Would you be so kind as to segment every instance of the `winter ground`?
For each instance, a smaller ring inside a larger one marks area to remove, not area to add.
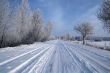
[[[96,42],[92,41],[93,42],[90,41],[88,42],[87,43],[87,44],[98,47],[101,47],[106,49],[107,47],[110,51],[110,41],[100,41]]]
[[[53,40],[55,41],[51,41],[43,43],[35,43],[31,45],[24,45],[17,47],[13,47],[4,48],[0,49],[0,73],[110,73],[110,52],[108,51],[95,48],[90,47],[88,46],[84,46],[80,44],[67,42],[65,41],[57,40]]]
[[[110,50],[110,41],[92,41],[86,40],[86,44],[90,46],[102,49]],[[82,41],[72,41],[72,43],[75,43],[82,44]]]

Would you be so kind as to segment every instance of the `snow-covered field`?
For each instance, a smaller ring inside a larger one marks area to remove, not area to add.
[[[90,47],[88,46],[84,46],[80,44],[74,43],[58,40],[53,40],[55,41],[50,41],[43,43],[35,43],[31,45],[27,45],[16,47],[12,47],[4,48],[0,49],[0,73],[110,73],[110,51],[103,50],[95,48]]]
[[[92,41],[91,43],[90,41],[86,43],[97,47],[104,47],[102,48],[107,47],[109,50],[110,48],[110,41],[100,41],[96,42]]]
[[[110,50],[110,41],[92,41],[86,40],[86,44],[93,47],[104,49]],[[72,41],[72,43],[82,44],[82,41]]]

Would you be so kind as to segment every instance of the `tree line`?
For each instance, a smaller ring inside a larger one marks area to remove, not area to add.
[[[43,17],[41,13],[40,9],[38,9],[32,10],[29,4],[28,0],[22,0],[22,2],[14,7],[11,7],[9,0],[0,0],[0,48],[3,47],[10,46],[14,46],[22,44],[30,44],[34,42],[40,42],[48,40],[51,34],[52,24],[52,23],[50,20],[45,27],[45,24],[43,20]]]

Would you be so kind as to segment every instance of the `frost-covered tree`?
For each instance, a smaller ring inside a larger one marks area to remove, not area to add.
[[[82,23],[76,26],[74,29],[81,34],[83,42],[83,44],[85,44],[85,40],[88,36],[92,34],[92,32],[93,28],[89,22],[86,22]]]
[[[27,35],[30,29],[29,27],[31,23],[31,18],[30,9],[29,5],[28,0],[22,0],[22,2],[20,6],[19,7],[18,13],[17,16],[17,22],[19,35],[21,39],[21,42],[25,42],[25,38]]]
[[[12,9],[10,9],[11,11],[10,23],[8,23],[9,27],[8,25],[8,36],[6,37],[9,45],[11,46],[18,45],[24,43],[28,43],[24,40],[27,40],[24,38],[26,38],[28,33],[29,33],[31,26],[32,16],[32,12],[29,6],[28,0],[22,0],[21,4],[17,5],[19,6],[12,7]],[[7,12],[9,12],[8,10]],[[6,19],[5,21],[7,21]]]
[[[6,0],[1,0],[0,3],[0,47],[2,47],[3,40],[4,36],[4,30],[5,28],[3,30],[4,25],[3,24],[4,15],[6,14],[4,14],[5,10],[5,3],[4,5],[5,1]]]
[[[41,37],[43,36],[42,32],[43,24],[43,20],[40,10],[39,9],[33,12],[32,20],[31,29],[32,30],[30,30],[26,39],[27,39],[32,42],[37,41],[41,41]]]
[[[51,36],[52,28],[52,22],[50,20],[47,25],[44,27],[43,26],[42,33],[42,40],[40,41],[46,41],[52,39],[52,34]]]
[[[10,12],[10,11],[9,7],[10,9],[8,0],[1,0],[0,3],[0,47],[3,47],[8,44],[6,42],[7,36],[8,26],[10,19],[10,15],[11,17]]]
[[[15,46],[21,44],[25,44],[30,43],[28,44],[39,41],[43,41],[47,40],[51,33],[51,24],[49,24],[45,27],[44,28],[43,18],[41,14],[40,10],[38,10],[32,11],[29,4],[28,0],[21,0],[21,3],[16,5],[15,6],[14,8],[12,4],[12,6],[9,5],[11,5],[9,1],[11,0],[0,0],[0,47],[13,46]]]
[[[60,35],[60,39],[64,40],[68,40],[73,41],[74,40],[74,36],[69,33],[66,34],[61,36]]]
[[[33,28],[34,36],[36,40],[36,41],[40,41],[42,36],[43,36],[42,31],[43,31],[42,28],[44,27],[43,24],[43,18],[39,9],[38,10],[34,12],[33,17],[33,22],[32,20]]]
[[[97,17],[104,23],[104,27],[110,34],[110,0],[103,0],[103,2],[98,13],[98,16]]]
[[[50,20],[47,25],[46,30],[47,40],[49,40],[51,36],[52,28],[52,22]]]
[[[13,46],[19,44],[17,43],[21,42],[21,38],[19,34],[19,29],[20,31],[19,26],[18,22],[19,24],[18,19],[18,11],[17,13],[18,9],[16,6],[15,8],[13,8],[11,9],[11,13],[10,20],[8,24],[8,30],[7,34],[8,32],[7,37],[7,41],[9,46]]]

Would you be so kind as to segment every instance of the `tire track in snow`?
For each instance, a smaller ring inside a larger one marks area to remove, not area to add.
[[[96,59],[100,59],[99,61],[103,61],[104,62],[105,61],[105,62],[107,61],[110,60],[110,58],[109,57],[106,57],[100,54],[98,54],[88,49],[85,49],[86,48],[80,47],[80,46],[75,46],[69,43],[68,43],[69,45],[68,46],[71,46],[71,48],[73,48],[77,50],[81,50],[86,53],[87,55],[91,55],[92,56],[93,55],[94,58],[96,57]],[[91,49],[91,46],[90,49]],[[89,47],[88,48],[89,48]],[[76,49],[77,48],[77,49]]]
[[[29,52],[23,54],[27,54],[16,59],[14,59],[8,62],[3,64],[0,68],[0,73],[7,73],[9,72],[8,71],[4,71],[2,72],[3,68],[2,68],[4,65],[11,64],[11,65],[14,64],[13,62],[18,60],[18,62],[20,58],[24,58],[25,61],[17,65],[18,66],[12,69],[10,69],[11,71],[9,73],[109,73],[110,71],[110,64],[109,57],[107,57],[107,54],[100,55],[100,53],[97,53],[91,50],[89,50],[89,48],[81,46],[82,45],[74,45],[76,44],[72,45],[70,42],[60,41],[50,41],[52,42],[48,42],[48,46],[43,46],[45,45],[41,46],[44,48],[39,48],[40,49],[39,53],[36,53],[39,51],[37,50],[30,50],[34,52],[29,53]],[[25,59],[25,57],[26,56],[29,58]],[[38,47],[36,48],[38,49]],[[28,57],[29,56],[31,57]]]
[[[75,56],[79,61],[79,63],[82,63],[80,65],[82,69],[82,72],[87,73],[99,73],[97,70],[90,65],[88,67],[88,62],[84,60],[79,56],[82,54],[78,54],[80,53],[75,50],[78,48],[71,48],[72,50],[70,50],[71,54]],[[74,51],[74,52],[73,53],[73,51]],[[85,57],[85,56],[84,55],[84,57]],[[76,62],[77,62],[77,61],[76,60]],[[69,49],[70,49],[70,48],[69,48]]]
[[[33,64],[32,62],[31,65],[29,65],[25,70],[24,69],[22,73],[29,73],[27,72],[32,71],[32,67],[34,71],[34,68],[37,68],[35,66],[37,65],[38,67],[42,59],[39,57],[39,59],[36,59]],[[43,53],[41,57],[44,55],[45,55],[46,52],[48,52],[47,50],[44,54]],[[51,47],[49,49],[53,47],[51,45]],[[39,61],[40,61],[40,62],[39,63]]]
[[[79,55],[78,55],[80,58],[83,57],[83,59],[86,59],[84,61],[87,61],[90,62],[90,65],[93,66],[99,73],[104,73],[105,72],[105,73],[109,73],[110,72],[109,66],[106,66],[109,65],[109,64],[104,65],[105,63],[101,62],[101,60],[97,60],[98,58],[94,58],[95,57],[90,55],[91,54],[86,52],[87,54],[85,54],[83,50],[78,52]],[[80,56],[82,56],[80,57]],[[88,55],[87,55],[88,54]]]
[[[37,58],[39,58],[48,51],[50,47],[49,47],[45,48],[45,49],[38,53],[35,53],[37,54],[33,56],[27,60],[23,63],[18,66],[9,72],[10,73],[22,73],[22,71],[23,71],[33,63],[33,61],[37,60]]]
[[[59,66],[58,61],[58,53],[59,55],[58,50],[58,48],[55,44],[54,50],[55,50],[50,58],[42,71],[42,73],[59,73],[58,70],[59,69],[58,64]]]
[[[59,53],[60,51],[59,55],[60,53],[59,57],[60,56],[59,64],[58,67],[59,65],[58,69],[59,67],[59,72],[56,73],[69,73],[74,72],[72,73],[76,72],[74,73],[79,73],[81,72],[78,72],[82,70],[79,70],[80,66],[81,65],[77,65],[73,59],[74,59],[72,56],[66,49],[62,43],[63,42],[58,42],[58,44],[56,44],[59,48]],[[76,69],[78,70],[75,70]]]
[[[26,53],[24,53],[20,55],[10,59],[0,63],[0,66],[2,66],[15,60],[26,55],[31,53],[39,49],[44,47],[45,46],[41,47],[38,47],[38,49],[35,49]]]
[[[47,63],[48,63],[49,59],[51,59],[52,55],[53,54],[55,50],[54,51],[54,47],[50,46],[52,47],[41,57],[38,61],[32,68],[28,73],[42,73],[45,68]]]
[[[33,50],[27,53],[21,54],[24,56],[20,56],[19,58],[19,56],[15,59],[14,59],[10,61],[9,59],[9,62],[6,63],[1,66],[0,67],[0,72],[5,73],[6,73],[13,69],[17,66],[18,66],[22,63],[29,59],[33,56],[46,49],[46,48],[50,48],[49,47],[48,45],[44,45],[46,46],[39,47],[39,52],[38,49]],[[46,47],[45,49],[43,48]]]
[[[92,66],[94,70],[97,70],[98,71],[98,73],[104,73],[105,72],[105,73],[109,73],[110,72],[109,66],[106,65],[104,65],[104,63],[101,62],[101,63],[99,62],[100,60],[97,60],[98,58],[94,59],[94,57],[96,57],[96,54],[94,54],[94,56],[91,56],[93,53],[87,52],[85,49],[82,48],[80,49],[80,48],[76,48],[76,47],[72,46],[72,48],[69,49],[72,49],[71,51],[75,53],[73,50],[73,49],[77,51],[76,55],[77,54],[77,57],[80,57],[80,59],[82,59],[84,61],[89,63],[89,66]],[[66,45],[67,47],[68,45]],[[83,57],[83,58],[82,57]],[[90,62],[90,63],[89,62]],[[106,67],[107,66],[107,67]],[[93,70],[92,70],[93,71]]]
[[[67,43],[72,46],[76,48],[77,46],[77,49],[82,49],[87,50],[85,51],[92,53],[90,54],[94,54],[100,57],[103,57],[103,59],[107,59],[110,60],[110,56],[109,58],[110,55],[108,56],[103,55],[97,52],[95,52],[93,51],[96,50],[96,49],[99,50],[101,50],[102,53],[102,51],[103,50],[95,48],[95,49],[94,49],[94,48],[92,47],[82,45],[76,44],[73,45],[73,44],[66,42]],[[88,49],[86,48],[90,48],[90,49]],[[85,48],[83,48],[84,46]],[[103,51],[105,51],[104,49]],[[93,49],[93,50],[90,50]]]
[[[73,65],[77,67],[76,68],[77,73],[92,73],[90,69],[87,68],[89,67],[86,67],[84,62],[79,59],[79,57],[77,57],[75,53],[72,53],[66,45],[68,44],[64,44],[62,41],[62,44],[71,57],[73,61],[73,63],[74,61],[76,65]],[[71,72],[70,71],[70,73],[71,73]],[[75,73],[76,73],[76,72],[75,71]]]

